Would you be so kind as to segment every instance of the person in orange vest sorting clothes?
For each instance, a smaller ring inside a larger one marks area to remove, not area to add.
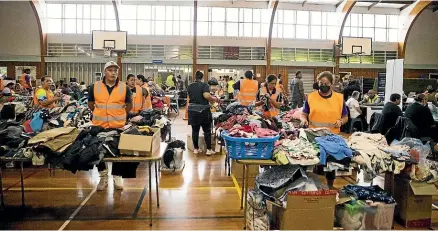
[[[133,74],[128,74],[127,77],[127,84],[132,93],[132,102],[133,106],[130,112],[129,113],[131,116],[139,113],[143,110],[146,96],[147,94],[147,90],[143,88],[138,85],[136,85],[136,76]]]
[[[53,79],[49,76],[45,76],[41,78],[41,87],[36,90],[34,95],[33,100],[34,107],[41,108],[46,108],[50,109],[55,107],[56,102],[58,102],[61,98],[59,93],[54,94],[50,88],[53,83]]]
[[[276,87],[278,79],[275,75],[269,75],[266,82],[263,87],[260,88],[256,96],[257,100],[255,104],[262,112],[264,117],[276,117],[279,113],[279,109],[283,101],[283,93]]]
[[[145,102],[143,106],[143,110],[145,110],[152,109],[151,94],[151,92],[147,81],[144,75],[139,74],[139,75],[136,76],[136,82],[135,80],[136,85],[142,88],[143,90],[143,94],[145,98]]]
[[[22,72],[22,74],[20,78],[20,83],[23,89],[26,93],[30,93],[32,90],[31,82],[30,69],[23,69]]]
[[[92,122],[94,126],[98,126],[106,129],[106,131],[119,129],[125,126],[127,119],[127,115],[132,109],[132,94],[128,86],[117,78],[119,67],[113,60],[105,64],[104,69],[104,77],[102,81],[97,81],[89,87],[88,100],[88,106],[93,112],[93,117]],[[122,169],[126,169],[126,164],[132,164],[130,163],[113,163],[112,171],[114,176],[114,187],[118,190],[123,190]],[[105,163],[101,162],[98,167],[100,176],[100,180],[97,186],[97,190],[104,190],[108,184],[108,174]]]
[[[242,105],[247,106],[250,104],[255,102],[257,93],[260,86],[257,80],[253,80],[253,73],[250,71],[246,71],[245,74],[245,78],[235,83],[233,86],[234,89],[239,91],[237,94],[237,99]]]
[[[326,71],[319,74],[317,79],[318,81],[319,90],[308,94],[307,101],[305,101],[301,118],[301,125],[308,126],[311,128],[325,127],[331,130],[335,134],[340,134],[340,127],[348,121],[348,111],[342,94],[332,91],[331,86],[333,83],[333,76],[330,72]],[[330,172],[326,172],[326,177],[329,188],[334,188],[333,186],[335,178],[335,171]]]

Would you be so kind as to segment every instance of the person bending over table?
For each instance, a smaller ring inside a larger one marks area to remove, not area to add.
[[[304,105],[301,117],[301,125],[308,126],[311,128],[325,127],[330,129],[335,134],[340,134],[340,127],[348,121],[348,111],[344,102],[342,94],[332,91],[331,86],[333,82],[333,76],[330,72],[326,71],[319,74],[317,79],[318,81],[319,90],[308,94],[308,98]],[[334,189],[335,171],[326,172],[327,183],[330,189]]]
[[[89,87],[88,102],[88,106],[93,112],[92,124],[108,130],[112,130],[119,129],[125,126],[127,119],[127,114],[132,110],[132,94],[128,86],[117,78],[119,67],[113,60],[105,64],[104,69],[104,77],[102,81],[97,81]],[[118,190],[123,190],[123,181],[122,177],[123,173],[132,163],[113,163],[112,172],[114,176],[114,187]],[[97,186],[98,191],[104,190],[108,184],[108,174],[105,163],[101,162],[98,167],[98,169],[100,176],[100,180]]]
[[[390,101],[386,103],[382,111],[382,120],[381,131],[380,131],[382,135],[385,135],[387,131],[391,128],[395,126],[398,117],[403,115],[402,111],[399,106],[401,102],[401,95],[396,93],[390,95]]]
[[[417,127],[419,133],[419,137],[423,140],[430,141],[431,145],[435,152],[438,152],[438,135],[436,131],[436,126],[433,117],[432,113],[428,107],[428,101],[427,96],[423,94],[420,94],[415,97],[415,102],[407,107],[405,112],[405,116],[410,119],[413,124]]]
[[[264,87],[260,88],[258,92],[256,97],[256,101],[255,105],[260,108],[263,113],[263,116],[268,117],[274,117],[278,115],[279,113],[279,108],[280,108],[283,101],[283,95],[281,91],[276,87],[278,78],[274,75],[269,75],[267,78],[267,82]]]
[[[207,149],[206,155],[209,156],[216,153],[211,149],[211,133],[212,115],[210,110],[210,106],[209,102],[216,102],[219,100],[215,97],[211,96],[210,92],[210,88],[208,84],[202,82],[203,78],[203,73],[197,70],[196,75],[196,81],[188,86],[189,105],[188,106],[188,123],[192,128],[192,138],[194,149],[193,153],[198,155],[199,151],[199,133],[201,126],[203,131]]]
[[[364,95],[364,98],[361,103],[365,105],[378,105],[382,102],[381,101],[380,97],[376,94],[374,90],[369,90],[367,94]]]

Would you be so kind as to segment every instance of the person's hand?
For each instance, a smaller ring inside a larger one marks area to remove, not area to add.
[[[301,127],[308,127],[309,123],[306,119],[301,119],[301,124],[300,122]]]
[[[60,96],[54,96],[53,100],[54,98],[54,101],[58,101],[62,99],[61,98]]]
[[[338,120],[334,123],[334,125],[336,128],[340,128],[342,125],[342,120],[340,119]]]

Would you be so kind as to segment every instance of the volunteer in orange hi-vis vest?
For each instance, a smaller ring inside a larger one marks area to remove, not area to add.
[[[327,71],[319,74],[317,79],[318,81],[319,90],[308,94],[308,98],[304,105],[301,120],[302,125],[307,125],[311,128],[316,128],[325,127],[331,130],[335,134],[340,134],[340,127],[348,121],[348,112],[342,94],[332,91],[331,86],[333,83],[333,75]],[[334,188],[333,186],[335,178],[335,171],[330,172],[326,172],[326,177],[329,188]]]
[[[269,75],[266,82],[263,87],[260,88],[257,97],[256,105],[263,114],[264,117],[274,117],[278,115],[279,113],[279,109],[283,101],[283,95],[281,91],[277,88],[276,89],[276,85],[278,81],[277,77],[274,75]]]
[[[246,79],[242,79],[233,85],[234,89],[239,91],[237,94],[237,98],[240,103],[245,106],[247,106],[252,103],[256,102],[256,96],[259,88],[259,84],[257,80],[253,80],[253,73],[250,71],[246,71],[245,74]]]
[[[51,77],[47,76],[45,76],[41,78],[41,87],[36,90],[34,95],[33,100],[34,107],[41,108],[53,108],[57,105],[54,104],[59,101],[61,98],[59,94],[59,93],[54,94],[50,89],[50,86],[53,85],[53,81]]]
[[[143,106],[143,110],[145,110],[152,109],[151,94],[148,83],[144,75],[139,74],[136,78],[136,85],[142,88],[144,93],[145,98],[145,102]]]
[[[145,98],[145,94],[147,94],[147,91],[136,84],[136,76],[132,74],[128,74],[127,79],[127,84],[132,93],[132,100],[133,106],[131,111],[130,112],[131,115],[135,115],[139,113],[143,110],[144,106]]]
[[[118,79],[119,66],[113,61],[108,61],[104,67],[104,77],[101,81],[97,81],[89,87],[88,102],[88,106],[93,112],[93,117],[92,121],[93,125],[101,127],[110,130],[114,130],[119,129],[125,126],[127,119],[127,115],[132,109],[132,93],[127,85]],[[114,188],[118,190],[123,190],[123,182],[122,175],[125,173],[123,169],[130,168],[133,165],[126,165],[130,163],[113,163],[112,172],[114,176]],[[97,166],[100,176],[100,180],[97,186],[98,191],[104,190],[108,184],[108,174],[105,163],[103,161]]]
[[[23,89],[28,90],[26,91],[30,92],[32,88],[31,84],[30,69],[23,69],[22,72],[22,74],[20,78],[20,83]]]

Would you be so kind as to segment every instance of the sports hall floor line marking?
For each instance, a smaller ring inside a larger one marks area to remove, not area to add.
[[[235,187],[234,187],[236,190],[238,194],[240,200],[242,197],[242,192],[238,184],[237,180],[234,175],[231,175],[233,182]]]
[[[74,212],[70,216],[58,230],[59,231],[63,231],[65,228],[74,218],[79,212],[81,209],[88,201],[91,197],[96,191],[96,187],[85,199]]]
[[[145,185],[138,201],[132,216],[132,219],[136,219],[139,211],[141,207],[141,206],[146,194],[148,186],[146,185]],[[149,193],[151,193],[150,191]]]
[[[12,185],[8,187],[3,190],[5,192],[17,185],[20,184],[21,180],[19,180],[19,181]],[[30,177],[38,172],[39,171],[36,171],[23,178],[23,182],[24,184],[24,180],[28,179]],[[21,191],[21,186],[20,189]]]
[[[78,189],[85,190],[92,190],[95,188],[86,188],[66,187],[38,187],[27,187],[26,186],[25,191],[53,191],[74,190],[80,190]],[[228,190],[229,189],[234,189],[236,188],[231,186],[227,187],[223,186],[225,187],[199,187],[179,188],[162,188],[160,187],[161,190],[182,190],[186,189],[199,190],[207,190],[224,189]],[[125,187],[124,189],[127,190],[143,190],[144,188]],[[13,187],[15,188],[10,188],[9,191],[21,191],[21,187]]]
[[[192,216],[194,217],[186,216],[177,216],[157,217],[153,217],[153,219],[164,220],[199,220],[206,219],[204,220],[211,219],[240,219],[245,217],[241,215],[237,215],[235,216]],[[72,221],[78,222],[85,221],[107,221],[128,220],[149,220],[149,217],[145,217],[141,216],[143,217],[138,217],[134,219],[130,217],[88,217],[76,218]],[[63,221],[58,219],[44,218],[28,218],[28,219],[21,220],[27,222],[50,221]]]
[[[344,176],[341,177],[341,178],[351,184],[356,184],[353,180]]]

